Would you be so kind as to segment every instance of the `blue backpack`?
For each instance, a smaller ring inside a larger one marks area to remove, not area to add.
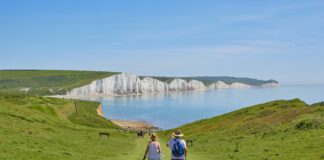
[[[180,142],[179,140],[174,139],[174,142],[172,150],[172,155],[174,155],[176,157],[180,157],[184,155],[184,147]]]

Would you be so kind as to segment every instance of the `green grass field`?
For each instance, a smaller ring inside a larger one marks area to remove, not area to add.
[[[202,120],[185,125],[180,127],[182,131],[186,134],[186,138],[194,139],[194,145],[190,150],[194,155],[189,159],[238,159],[261,160],[279,159],[282,160],[309,160],[324,159],[324,103],[309,105],[298,99],[286,101],[284,100],[270,102],[242,109],[226,114],[209,119]],[[165,131],[162,133],[166,136],[170,134],[170,131]]]
[[[77,113],[73,101],[67,100],[19,95],[8,95],[0,94],[0,160],[24,160],[28,159],[39,160],[50,159],[61,160],[72,159],[70,160],[91,159],[105,159],[110,160],[139,159],[135,157],[142,157],[145,147],[146,139],[136,138],[135,133],[124,133],[116,126],[109,121],[97,115],[96,107],[100,104],[96,102],[76,101],[77,107]],[[111,134],[109,139],[99,137],[99,132],[108,132]]]
[[[31,89],[27,92],[32,95],[46,95],[61,94],[65,94],[67,90],[70,90],[74,88],[86,85],[97,79],[101,79],[112,75],[118,72],[110,72],[88,71],[79,71],[57,70],[0,70],[0,92],[11,93],[25,93],[20,89],[27,88]]]
[[[0,160],[21,160],[26,159],[41,160],[45,159],[66,160],[92,159],[97,160],[141,160],[149,137],[137,138],[135,133],[125,132],[108,120],[97,115],[96,109],[100,103],[85,101],[75,101],[76,108],[72,100],[49,98],[16,94],[0,94]],[[305,160],[324,159],[324,104],[320,103],[312,105],[307,105],[299,99],[287,101],[275,101],[242,109],[216,117],[195,122],[180,127],[185,135],[185,139],[194,139],[194,145],[189,147],[188,160],[243,159],[262,159]],[[158,132],[165,160],[170,158],[170,153],[166,146],[171,130]],[[110,138],[100,138],[98,132],[107,132],[111,134]]]

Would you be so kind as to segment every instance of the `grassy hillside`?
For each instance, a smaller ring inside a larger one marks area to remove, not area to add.
[[[31,159],[36,160],[53,159],[58,160],[105,159],[114,160],[135,159],[142,156],[145,148],[146,140],[142,139],[139,142],[134,133],[126,133],[122,132],[113,124],[109,121],[97,115],[96,110],[99,104],[96,102],[76,101],[77,107],[77,113],[73,101],[59,99],[27,96],[23,95],[8,95],[0,94],[0,160],[22,160]],[[108,132],[111,134],[109,139],[99,137],[99,132]],[[143,144],[142,146],[137,144]]]
[[[100,103],[84,101],[76,101],[60,99],[11,94],[0,94],[0,160],[18,160],[27,159],[40,160],[44,159],[73,160],[86,159],[107,160],[141,159],[149,137],[137,138],[135,134],[121,131],[118,127],[107,120],[97,115],[96,109]],[[226,114],[212,118],[198,121],[180,127],[185,135],[185,139],[194,139],[194,145],[189,147],[188,159],[192,160],[237,159],[262,159],[305,160],[324,159],[324,103],[308,105],[296,99],[288,101],[276,101],[245,108]],[[160,140],[165,160],[170,158],[170,151],[165,147],[171,130],[159,132]],[[98,132],[109,132],[111,135],[109,139],[99,137]]]
[[[13,93],[24,93],[23,89],[30,89],[27,93],[34,95],[44,95],[61,94],[65,94],[67,90],[88,84],[94,80],[104,78],[117,73],[113,72],[108,72],[86,71],[78,71],[56,70],[0,70],[0,92]]]
[[[324,103],[320,103],[309,105],[298,99],[286,101],[283,100],[270,102],[242,109],[226,114],[212,118],[198,121],[179,127],[184,133],[186,138],[194,139],[194,146],[188,149],[194,155],[190,155],[189,159],[233,159],[266,160],[274,159],[293,160],[307,160],[324,159]],[[167,138],[171,131],[165,131],[161,133]]]

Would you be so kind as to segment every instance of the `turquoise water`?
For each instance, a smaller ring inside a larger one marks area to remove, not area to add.
[[[207,118],[233,111],[243,107],[278,99],[288,99],[299,98],[308,103],[312,103],[324,101],[324,86],[317,86],[282,86],[278,88],[262,88],[240,89],[230,89],[216,90],[198,91],[178,92],[148,95],[120,97],[103,97],[92,99],[93,100],[100,101],[102,104],[105,117],[112,119],[137,120],[141,120],[149,122],[163,129],[167,129],[176,127],[186,123],[192,122],[200,119]]]

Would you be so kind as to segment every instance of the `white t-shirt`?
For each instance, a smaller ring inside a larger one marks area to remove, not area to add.
[[[153,141],[149,143],[148,148],[149,146],[148,154],[148,158],[151,159],[158,159],[156,160],[160,159],[160,146],[159,142]]]
[[[173,138],[175,139],[171,139],[168,143],[168,145],[172,152],[173,146],[176,142],[177,141],[179,141],[182,146],[183,144],[184,149],[187,148],[185,140],[181,139],[179,139]],[[171,159],[185,159],[185,154],[184,154],[180,157],[175,157],[175,156],[171,154]]]

